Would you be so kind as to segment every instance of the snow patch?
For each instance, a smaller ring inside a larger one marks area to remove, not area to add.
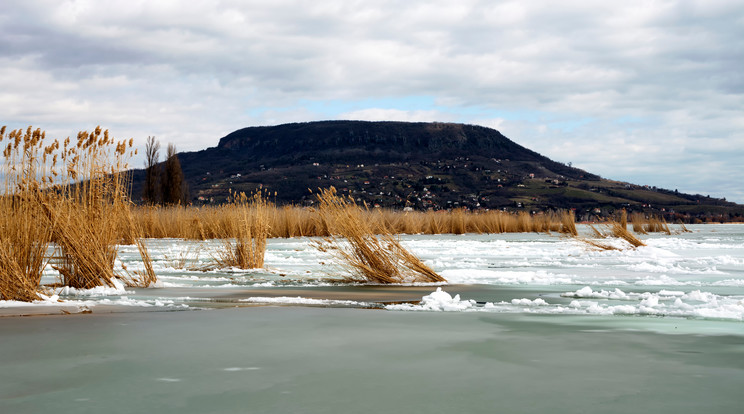
[[[459,294],[453,297],[439,287],[436,291],[423,297],[418,305],[412,304],[405,304],[387,305],[384,309],[393,310],[416,311],[463,311],[475,308],[476,302],[472,300],[461,300]]]
[[[58,289],[54,292],[60,296],[72,296],[95,297],[100,297],[122,295],[135,293],[132,291],[126,291],[125,286],[120,280],[116,278],[112,280],[114,287],[104,286],[99,286],[88,289],[78,289],[67,286]]]
[[[270,304],[281,304],[304,305],[338,306],[361,306],[366,307],[371,305],[363,302],[348,300],[312,299],[314,298],[292,297],[282,296],[280,297],[252,297],[240,299],[239,302]]]
[[[546,301],[541,298],[537,298],[533,300],[525,299],[527,298],[524,298],[520,299],[512,299],[511,304],[519,306],[547,306],[549,305]]]

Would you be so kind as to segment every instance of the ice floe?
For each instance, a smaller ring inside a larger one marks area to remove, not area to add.
[[[260,304],[272,304],[297,305],[335,306],[360,307],[365,307],[370,306],[370,304],[362,302],[347,300],[316,299],[312,298],[280,296],[281,297],[252,297],[239,299],[239,302],[255,303]]]
[[[576,299],[567,304],[552,304],[541,298],[530,299],[526,298],[515,298],[510,301],[478,303],[470,299],[461,299],[459,295],[452,296],[440,288],[428,295],[422,297],[420,303],[400,304],[389,305],[384,308],[393,311],[432,311],[455,312],[500,312],[509,313],[595,315],[648,315],[730,320],[740,321],[744,320],[744,296],[728,297],[698,290],[687,292],[676,291],[644,292],[625,292],[619,289],[594,291],[591,287],[587,286],[572,292],[566,292],[560,296]]]

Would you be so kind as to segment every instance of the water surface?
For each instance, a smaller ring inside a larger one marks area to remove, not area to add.
[[[647,246],[636,249],[598,250],[577,239],[545,234],[402,236],[402,243],[449,280],[449,284],[398,286],[352,285],[332,282],[343,273],[330,255],[316,251],[310,238],[270,239],[264,269],[247,271],[236,269],[198,271],[222,245],[220,241],[148,240],[160,285],[149,289],[111,288],[86,291],[60,290],[55,298],[30,305],[0,301],[0,357],[0,413],[156,412],[161,413],[348,413],[394,412],[655,413],[738,413],[744,399],[744,226],[734,225],[689,226],[691,233],[641,236]],[[121,246],[121,262],[132,271],[141,266],[134,246]],[[49,268],[43,280],[53,282],[57,274]],[[624,248],[618,240],[605,240]]]

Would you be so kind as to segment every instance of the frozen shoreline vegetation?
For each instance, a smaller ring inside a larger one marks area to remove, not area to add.
[[[673,235],[645,235],[643,248],[611,250],[597,249],[577,239],[553,234],[524,233],[491,235],[400,235],[400,243],[446,279],[447,283],[412,283],[393,286],[339,282],[339,276],[348,271],[334,261],[333,253],[316,250],[315,245],[320,239],[303,237],[267,239],[264,268],[243,270],[239,268],[201,270],[211,259],[213,250],[222,248],[221,240],[187,241],[176,239],[145,239],[159,281],[151,288],[108,288],[81,289],[57,288],[49,297],[61,299],[68,312],[83,311],[101,312],[205,309],[254,306],[348,307],[383,309],[390,312],[413,311],[531,314],[560,318],[585,315],[604,318],[631,317],[638,326],[660,317],[674,325],[683,319],[723,323],[731,330],[740,329],[744,316],[744,227],[739,225],[693,225],[690,232]],[[21,314],[31,308],[37,308],[36,313],[58,313],[50,299],[33,304],[0,301],[0,314]],[[121,245],[116,266],[127,266],[132,272],[142,266],[136,245]],[[41,283],[53,282],[57,276],[54,269],[46,268]],[[591,233],[587,225],[578,225],[579,234]]]
[[[319,210],[298,219],[296,208],[276,209],[259,189],[251,198],[242,193],[232,195],[232,203],[211,209],[179,208],[184,191],[180,167],[174,146],[169,144],[160,195],[150,193],[149,202],[159,200],[174,208],[162,210],[156,207],[135,210],[130,198],[131,176],[126,162],[138,151],[131,149],[134,140],[115,141],[106,130],[80,131],[75,140],[47,140],[45,132],[30,126],[25,131],[20,129],[9,131],[3,157],[3,187],[0,199],[0,299],[7,301],[49,301],[51,288],[62,286],[83,289],[115,287],[117,279],[132,287],[149,287],[158,283],[151,256],[142,238],[164,229],[157,237],[169,236],[174,229],[179,237],[200,239],[222,239],[223,247],[214,252],[212,263],[202,266],[203,271],[236,267],[242,269],[262,268],[269,235],[309,235],[326,237],[314,247],[323,252],[332,251],[350,273],[340,278],[365,283],[387,283],[441,282],[445,279],[401,245],[394,235],[427,225],[431,233],[453,232],[555,231],[576,235],[573,215],[562,214],[558,225],[554,213],[534,218],[527,214],[511,215],[502,213],[475,215],[458,210],[446,215],[410,217],[406,214],[374,212],[356,205],[354,198],[337,195],[333,186],[318,193]],[[131,272],[124,264],[117,268],[120,244],[137,246],[142,267]],[[149,138],[147,147],[149,188],[154,188],[154,177],[158,176],[155,165],[159,144]],[[43,284],[41,278],[48,265],[57,272],[57,282]],[[162,211],[175,212],[175,220],[163,220]],[[6,126],[0,129],[0,142],[6,139]]]
[[[669,225],[661,220],[623,213],[611,224],[577,225],[571,211],[539,215],[454,210],[444,213],[393,212],[359,206],[352,198],[337,194],[333,188],[317,192],[317,210],[273,206],[265,193],[236,194],[232,204],[214,208],[150,207],[135,208],[127,196],[126,160],[132,155],[131,141],[116,142],[102,129],[80,133],[76,140],[45,142],[44,132],[29,128],[10,132],[5,153],[5,187],[0,202],[0,316],[33,313],[75,313],[261,306],[345,307],[376,308],[391,311],[430,311],[516,313],[549,315],[640,316],[740,322],[744,319],[744,227],[737,225]]]

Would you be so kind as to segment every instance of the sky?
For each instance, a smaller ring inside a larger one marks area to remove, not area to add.
[[[492,127],[519,144],[554,159],[611,179],[718,197],[744,204],[744,3],[740,0],[673,1],[563,1],[425,0],[391,1],[321,0],[309,1],[167,0],[1,0],[0,5],[0,124],[12,128],[39,127],[52,137],[65,138],[100,125],[118,139],[132,138],[142,150],[148,135],[176,145],[179,151],[192,151],[214,146],[227,134],[242,127],[334,119],[457,122]],[[139,168],[144,161],[136,157],[131,163]]]

